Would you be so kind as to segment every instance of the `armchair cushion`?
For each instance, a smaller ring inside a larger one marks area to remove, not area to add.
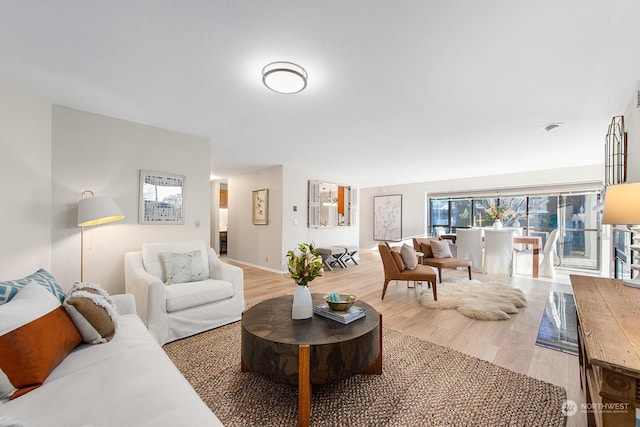
[[[418,264],[416,252],[412,247],[406,244],[403,244],[400,251],[401,256],[407,270],[415,270]]]
[[[431,244],[430,242],[428,243],[420,243],[420,249],[421,247],[420,253],[421,251],[424,255],[424,258],[431,258],[433,257],[433,253]]]
[[[438,259],[445,258],[451,258],[452,254],[450,249],[449,244],[446,240],[433,240],[430,244],[433,255],[433,257]]]
[[[219,280],[209,279],[199,282],[195,282],[176,284],[166,287],[166,309],[168,313],[179,311],[184,309],[203,305],[233,297],[233,285],[227,281]]]
[[[404,262],[400,253],[400,249],[396,247],[392,247],[390,251],[393,259],[397,267],[400,272],[404,271],[406,268]]]
[[[200,254],[202,258],[202,263],[204,270],[204,277],[210,277],[209,266],[207,255],[207,247],[202,239],[197,241],[176,242],[164,243],[147,243],[143,244],[142,253],[144,267],[147,272],[153,276],[160,278],[163,283],[166,283],[167,278],[161,253],[166,252],[176,253],[200,250]]]
[[[160,255],[162,259],[166,276],[165,284],[169,285],[177,283],[184,283],[205,280],[208,276],[204,276],[204,265],[200,249],[195,251],[175,253],[173,252],[161,252]]]

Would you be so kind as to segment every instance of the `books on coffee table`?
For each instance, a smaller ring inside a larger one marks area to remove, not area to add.
[[[365,316],[366,312],[364,308],[353,305],[348,310],[344,311],[335,311],[330,308],[327,303],[323,303],[314,307],[314,313],[319,315],[341,323],[346,324],[350,323]]]

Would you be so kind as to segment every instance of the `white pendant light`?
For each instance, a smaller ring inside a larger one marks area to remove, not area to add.
[[[280,61],[271,63],[265,66],[262,71],[264,85],[268,88],[279,93],[290,94],[297,93],[305,89],[307,84],[307,72],[299,65],[289,62]]]

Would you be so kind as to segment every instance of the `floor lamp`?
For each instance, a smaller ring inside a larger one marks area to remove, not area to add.
[[[125,217],[122,212],[116,204],[111,198],[103,196],[95,197],[91,190],[84,190],[81,195],[81,199],[78,204],[78,224],[81,228],[81,257],[80,282],[84,281],[84,227],[102,224],[120,220]]]
[[[631,275],[631,279],[626,279],[622,282],[628,286],[640,288],[640,281],[639,277],[640,267],[640,225],[640,186],[640,182],[635,183],[627,183],[608,186],[605,193],[602,222],[604,224],[626,225],[633,232],[631,249],[632,254],[630,267],[632,271]]]

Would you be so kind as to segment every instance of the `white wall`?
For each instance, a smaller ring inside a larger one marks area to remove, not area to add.
[[[80,278],[80,230],[77,226],[77,203],[83,190],[90,189],[97,195],[111,195],[127,217],[119,222],[85,228],[85,280],[100,283],[110,293],[124,292],[124,279],[123,254],[128,251],[140,250],[142,243],[199,239],[210,242],[210,147],[208,139],[162,129],[59,106],[53,106],[52,155],[52,193],[53,199],[52,272],[62,285],[68,287]],[[138,212],[139,173],[141,169],[177,174],[186,176],[184,193],[185,225],[138,225]],[[200,228],[195,227],[195,220],[200,220]]]
[[[360,248],[373,248],[377,247],[378,242],[373,240],[373,196],[402,194],[402,237],[405,239],[424,234],[426,225],[425,210],[427,194],[437,192],[475,190],[571,183],[602,182],[604,173],[604,163],[598,165],[550,170],[529,172],[441,181],[437,181],[382,187],[365,188],[360,190]]]
[[[209,222],[210,220],[210,237],[211,247],[215,249],[216,253],[220,254],[220,240],[219,236],[220,228],[220,181],[213,180],[210,184],[210,196],[211,200],[210,215]]]
[[[0,212],[0,280],[18,279],[34,272],[41,267],[51,271],[51,189],[50,185],[51,167],[51,104],[6,84],[0,82],[0,179],[3,184]]]
[[[288,250],[293,249],[301,242],[314,242],[318,247],[342,244],[358,245],[359,226],[312,229],[307,227],[307,186],[309,180],[321,180],[346,185],[357,186],[356,180],[343,176],[332,176],[288,166],[276,166],[243,175],[229,178],[228,242],[228,258],[243,263],[274,271],[281,272],[286,261],[285,257]],[[252,201],[251,197],[252,191],[261,188],[269,188],[269,226],[253,225],[251,214]],[[292,210],[295,205],[297,210]]]
[[[234,177],[228,179],[228,241],[227,250],[228,258],[250,265],[261,267],[275,271],[280,271],[282,252],[282,228],[283,172],[281,165]],[[252,220],[252,192],[259,189],[268,189],[268,225],[253,225]]]
[[[640,182],[640,107],[636,109],[637,93],[635,92],[624,113],[625,129],[627,133],[627,182]]]

